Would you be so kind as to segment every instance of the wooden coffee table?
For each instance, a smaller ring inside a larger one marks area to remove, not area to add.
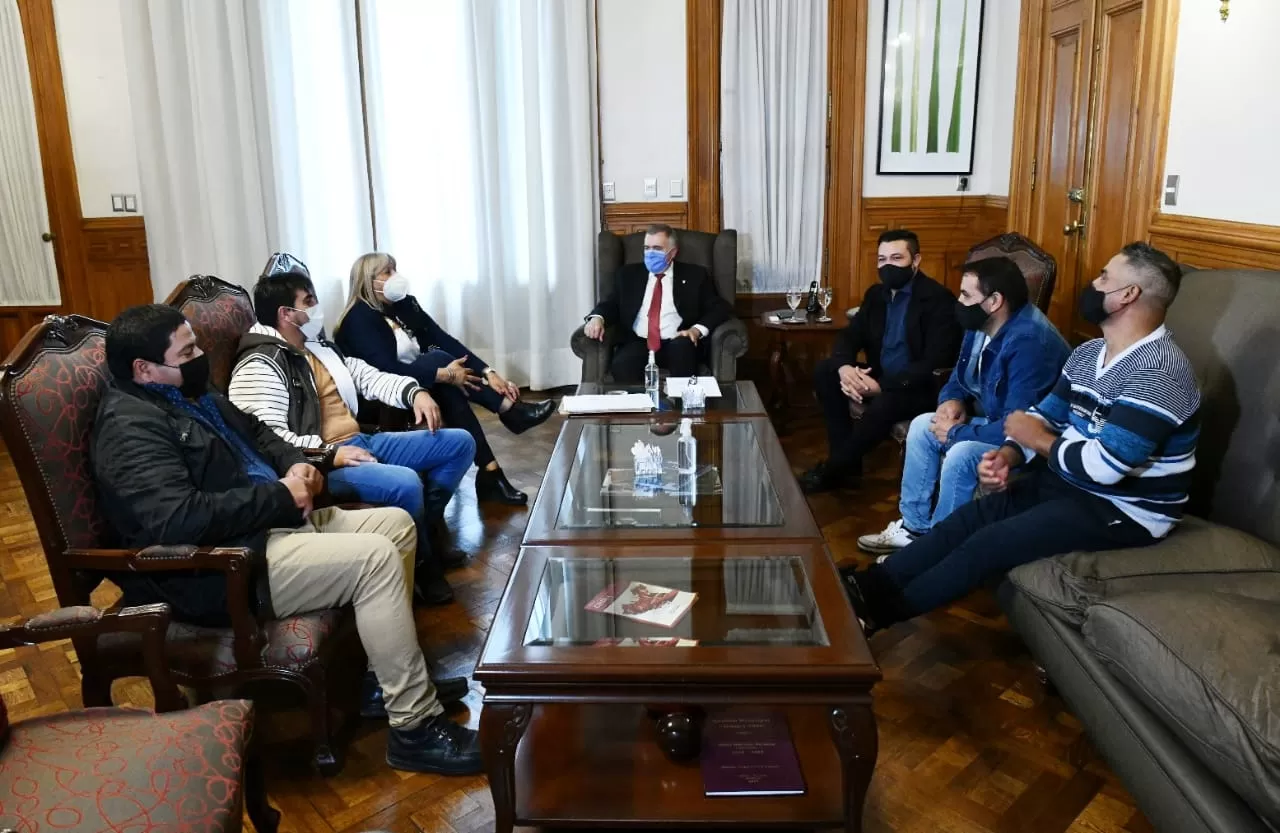
[[[515,824],[598,827],[622,825],[690,826],[703,824],[860,830],[863,807],[878,748],[870,691],[881,676],[843,592],[832,561],[819,541],[712,543],[676,545],[595,544],[523,547],[500,603],[474,675],[486,688],[479,730],[500,833],[508,833]],[[681,757],[700,734],[700,721],[717,710],[768,707],[785,715],[807,789],[801,796],[706,798],[699,762]],[[670,630],[583,608],[606,585],[634,581],[698,593],[697,601]],[[692,647],[627,647],[598,641],[629,637],[681,637],[699,642]]]
[[[635,494],[632,448],[637,441],[658,445],[669,462],[676,461],[676,423],[662,420],[574,419],[565,421],[530,515],[523,543],[646,542],[705,540],[823,540],[768,418],[724,416],[694,425],[700,469],[695,495],[670,492]]]

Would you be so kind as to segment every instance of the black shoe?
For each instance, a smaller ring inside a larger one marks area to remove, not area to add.
[[[509,482],[501,468],[492,470],[480,469],[476,474],[475,488],[477,500],[481,502],[491,502],[512,505],[526,505],[529,497],[523,492],[518,490]]]
[[[443,576],[435,576],[423,575],[415,579],[414,592],[414,599],[417,604],[423,606],[440,606],[453,602],[455,597],[451,587]]]
[[[392,768],[403,771],[428,772],[446,775],[472,775],[484,772],[477,732],[458,725],[443,716],[435,716],[412,728],[391,728],[388,738],[386,761]]]
[[[386,719],[387,716],[382,688],[378,683],[375,675],[371,671],[366,673],[362,687],[359,713],[362,718],[371,719]],[[469,692],[469,680],[465,677],[450,677],[432,680],[438,700],[446,709],[458,704]]]
[[[544,400],[536,403],[529,403],[521,401],[514,402],[510,409],[499,415],[500,420],[513,434],[520,434],[546,421],[554,413],[555,403],[551,400]]]
[[[828,462],[822,462],[805,472],[798,478],[801,489],[806,494],[814,494],[844,488],[856,488],[860,483],[860,478],[855,474],[848,474],[834,470]]]

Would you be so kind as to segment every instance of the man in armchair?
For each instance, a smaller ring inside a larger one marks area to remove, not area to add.
[[[386,760],[397,769],[445,774],[475,774],[482,770],[476,733],[445,718],[441,701],[456,701],[467,693],[466,679],[432,682],[416,634],[409,596],[417,537],[413,519],[399,507],[348,511],[335,508],[313,510],[312,501],[322,484],[320,472],[306,462],[302,452],[208,386],[209,363],[182,313],[162,304],[125,309],[106,331],[106,360],[114,380],[99,403],[90,449],[95,483],[120,543],[135,548],[158,545],[245,546],[253,555],[251,578],[253,612],[266,619],[350,605],[391,726]],[[227,588],[223,573],[176,572],[112,575],[128,604],[169,603],[176,620],[217,627],[227,625]]]
[[[607,326],[618,325],[623,328],[609,368],[615,382],[628,384],[641,382],[649,351],[654,352],[658,365],[674,376],[697,375],[701,340],[733,314],[730,305],[720,296],[710,275],[700,266],[678,260],[678,241],[676,233],[670,226],[658,224],[649,227],[644,237],[644,263],[622,265],[615,280],[612,293],[595,307],[587,318],[583,331],[590,338],[603,342]]]

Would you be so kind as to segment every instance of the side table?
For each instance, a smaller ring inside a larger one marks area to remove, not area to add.
[[[764,329],[772,331],[773,341],[769,364],[771,387],[768,409],[774,418],[777,430],[781,433],[791,416],[791,391],[795,378],[789,363],[789,344],[795,341],[818,342],[828,353],[837,333],[847,325],[847,319],[841,315],[828,322],[820,322],[814,317],[805,317],[802,311],[797,310],[795,315],[802,319],[793,323],[789,320],[793,312],[785,309],[761,314],[759,323]]]

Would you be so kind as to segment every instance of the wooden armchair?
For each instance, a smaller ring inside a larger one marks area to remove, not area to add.
[[[87,606],[91,591],[113,572],[145,572],[202,569],[227,575],[229,628],[200,627],[178,622],[168,625],[164,652],[173,678],[205,699],[258,682],[282,683],[300,690],[309,708],[315,764],[327,775],[340,769],[330,710],[330,670],[339,656],[350,656],[351,667],[364,670],[350,610],[325,610],[274,621],[259,621],[249,607],[249,553],[247,549],[186,546],[154,546],[139,550],[117,548],[99,504],[88,457],[92,424],[110,373],[105,366],[105,324],[82,316],[49,316],[25,336],[0,367],[0,431],[18,471],[40,538],[60,606]],[[109,706],[112,680],[141,672],[142,646],[137,634],[125,634],[72,637],[82,668],[82,694],[86,706]],[[344,668],[332,678],[349,690],[344,707],[354,716],[360,674]],[[347,643],[354,643],[354,654],[339,650]]]
[[[0,630],[0,651],[65,639],[94,640],[105,634],[126,634],[140,641],[147,674],[154,690],[156,713],[132,709],[99,708],[48,714],[9,724],[5,705],[0,699],[0,829],[167,830],[240,831],[245,808],[259,833],[275,833],[280,814],[268,805],[258,759],[247,754],[253,727],[253,705],[245,700],[216,701],[189,710],[169,674],[163,658],[165,635],[170,625],[167,605],[150,605],[105,613],[92,607],[62,608],[33,618],[22,626]]]

